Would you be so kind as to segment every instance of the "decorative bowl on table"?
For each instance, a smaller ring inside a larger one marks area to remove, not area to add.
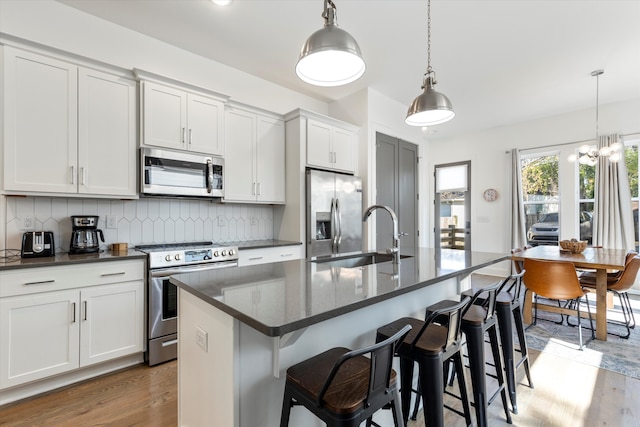
[[[582,253],[587,246],[588,242],[586,241],[579,241],[575,239],[569,240],[563,240],[559,242],[560,246],[564,251],[568,251],[572,253]]]

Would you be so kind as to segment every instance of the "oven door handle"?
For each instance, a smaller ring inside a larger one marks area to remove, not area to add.
[[[167,277],[172,275],[192,272],[196,272],[210,270],[232,267],[238,267],[238,261],[224,261],[222,262],[217,262],[205,265],[189,266],[171,268],[171,267],[165,269],[157,270],[151,270],[150,273],[151,277]]]

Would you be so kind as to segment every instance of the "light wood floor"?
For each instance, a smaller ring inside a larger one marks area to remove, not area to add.
[[[175,361],[152,367],[142,365],[98,378],[40,396],[0,407],[0,426],[133,426],[172,427],[177,425],[177,365]],[[593,426],[640,427],[640,381],[616,373],[575,362],[571,360],[531,350],[532,372],[535,389],[527,387],[522,370],[518,372],[521,383],[517,390],[519,413],[512,415],[514,426],[588,427]],[[489,408],[489,426],[507,426],[501,403],[498,398]],[[464,426],[464,419],[446,410],[446,427]],[[425,427],[420,414],[417,421],[409,423],[409,427]]]

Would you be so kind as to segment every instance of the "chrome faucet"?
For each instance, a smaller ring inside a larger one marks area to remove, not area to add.
[[[378,209],[382,209],[387,211],[390,215],[393,223],[393,247],[388,249],[387,248],[387,253],[392,254],[393,258],[393,264],[400,264],[400,239],[401,235],[398,231],[398,221],[397,216],[393,210],[389,207],[384,205],[371,205],[365,212],[363,217],[363,221],[365,223],[374,210]]]

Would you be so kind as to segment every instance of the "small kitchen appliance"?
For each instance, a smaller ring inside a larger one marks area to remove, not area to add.
[[[21,257],[23,258],[46,257],[55,256],[55,248],[53,232],[49,231],[37,231],[33,232],[24,232],[22,239]]]
[[[238,246],[219,246],[211,242],[191,242],[187,243],[149,245],[138,245],[135,249],[148,254],[148,285],[147,294],[148,302],[147,307],[148,313],[148,344],[145,359],[150,366],[175,359],[177,355],[178,331],[177,327],[178,311],[178,288],[169,281],[171,275],[183,273],[203,271],[238,266]]]
[[[100,241],[105,242],[102,230],[97,228],[99,216],[83,215],[80,216],[71,216],[72,226],[72,230],[69,253],[74,254],[94,253],[99,251]]]

